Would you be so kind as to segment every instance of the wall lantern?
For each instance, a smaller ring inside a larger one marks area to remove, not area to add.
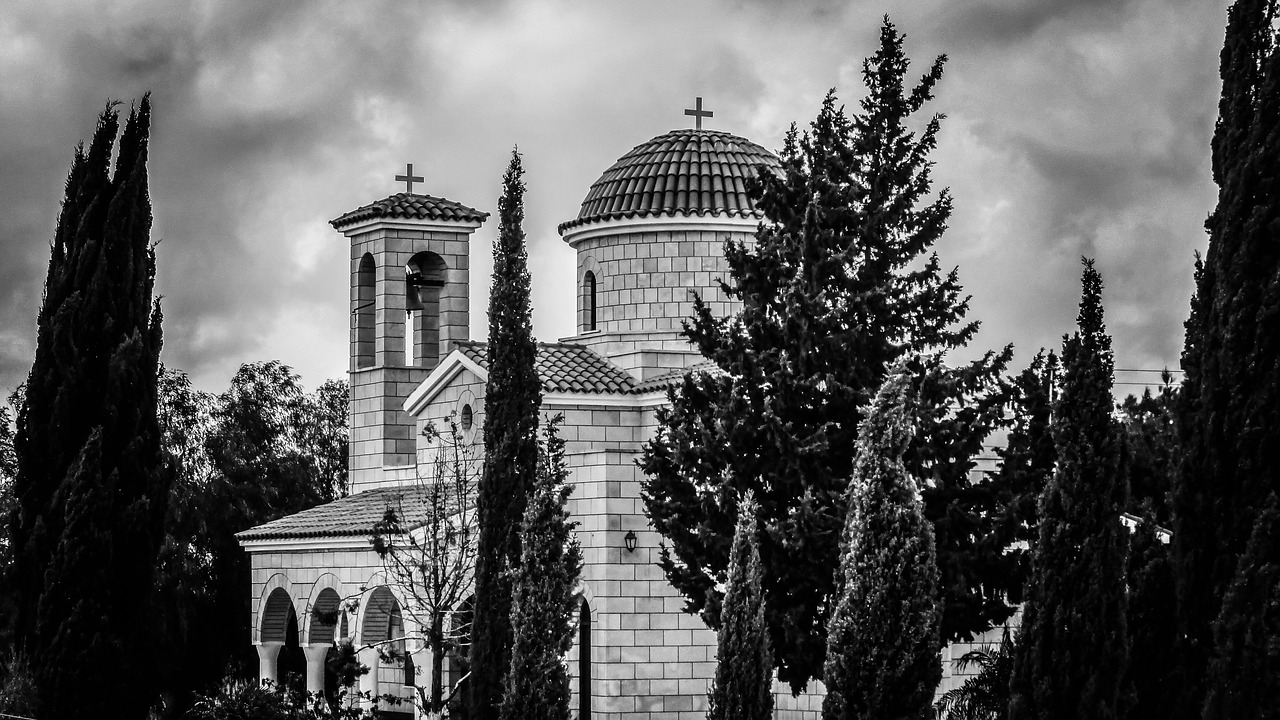
[[[629,531],[624,537],[625,546],[628,552],[635,552],[637,545],[637,537],[634,531]]]

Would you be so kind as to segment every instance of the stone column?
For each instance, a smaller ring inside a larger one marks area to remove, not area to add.
[[[259,656],[260,664],[259,674],[261,682],[270,681],[274,683],[278,681],[277,672],[277,658],[284,644],[283,642],[261,642],[255,646]]]
[[[379,684],[378,680],[380,660],[377,650],[373,648],[366,648],[359,651],[358,658],[361,663],[369,668],[369,672],[359,677],[358,688],[362,693],[367,692],[370,698],[376,698],[379,693]]]
[[[311,643],[303,646],[303,650],[306,658],[307,672],[306,688],[309,693],[322,693],[324,690],[325,662],[332,644],[324,643]]]

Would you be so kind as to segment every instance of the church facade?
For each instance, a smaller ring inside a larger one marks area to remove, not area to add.
[[[576,252],[577,333],[538,347],[537,370],[542,383],[544,419],[561,414],[573,493],[568,504],[584,554],[579,633],[569,657],[576,713],[581,720],[688,720],[705,718],[707,690],[715,669],[716,636],[697,616],[683,612],[684,600],[669,584],[657,564],[660,539],[643,513],[637,457],[656,429],[655,411],[666,403],[666,389],[703,360],[679,333],[697,292],[721,316],[735,310],[716,282],[727,274],[722,248],[726,239],[752,241],[760,218],[745,193],[745,181],[758,167],[777,168],[780,161],[761,146],[728,133],[694,128],[661,134],[624,155],[591,186],[577,217],[558,226],[561,236]],[[389,580],[370,544],[372,529],[388,506],[417,491],[433,460],[433,449],[421,436],[428,423],[458,422],[464,441],[482,445],[487,360],[485,344],[469,340],[469,238],[488,215],[452,200],[403,192],[346,213],[331,223],[351,247],[350,424],[351,496],[238,534],[252,562],[252,631],[263,678],[276,679],[282,647],[297,645],[305,657],[309,690],[323,687],[323,661],[336,638],[351,638],[358,646],[413,635],[402,592]],[[360,680],[362,690],[410,697],[411,668],[430,668],[426,650],[408,642],[412,664],[382,663],[372,649],[360,654],[372,671]],[[821,697],[815,693],[794,698],[778,685],[776,716],[790,720],[817,720]],[[326,624],[314,610],[338,610],[336,622]],[[353,613],[341,601],[360,598]]]

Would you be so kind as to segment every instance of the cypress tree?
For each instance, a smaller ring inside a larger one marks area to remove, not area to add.
[[[1039,507],[1039,533],[1011,683],[1010,720],[1089,718],[1105,720],[1122,716],[1121,685],[1128,664],[1126,573],[1128,533],[1119,520],[1128,496],[1121,431],[1111,416],[1113,363],[1110,338],[1105,331],[1101,298],[1102,282],[1091,261],[1086,259],[1077,333],[1064,340],[1062,391],[1054,407],[1053,432],[1058,461],[1054,476],[1041,495]]]
[[[156,410],[158,360],[161,347],[161,313],[152,296],[156,260],[149,237],[152,220],[146,164],[151,108],[148,96],[128,116],[111,173],[111,158],[120,122],[113,104],[101,113],[90,148],[77,147],[52,245],[43,306],[39,314],[36,356],[27,384],[15,441],[18,464],[15,492],[18,509],[9,517],[16,554],[11,582],[20,596],[14,617],[17,638],[36,663],[41,717],[144,717],[152,699],[149,616],[154,571],[171,475],[162,466]]]
[[[1197,262],[1196,287],[1187,324],[1182,366],[1186,373],[1178,407],[1183,460],[1174,494],[1174,550],[1180,618],[1183,634],[1180,718],[1198,717],[1206,691],[1205,679],[1215,651],[1213,623],[1237,624],[1233,618],[1222,618],[1223,601],[1269,493],[1280,486],[1280,336],[1275,321],[1280,309],[1280,245],[1277,241],[1280,205],[1275,189],[1280,178],[1280,59],[1274,28],[1277,9],[1276,0],[1238,0],[1229,11],[1220,64],[1222,87],[1217,125],[1212,143],[1212,174],[1219,191],[1216,207],[1206,222],[1210,242],[1202,262]]]
[[[756,504],[749,494],[740,504],[731,557],[725,597],[720,616],[716,673],[709,697],[708,720],[770,720],[773,716],[773,699],[772,690],[773,664],[765,620],[761,584],[762,571],[757,539]]]
[[[565,483],[568,474],[564,453],[564,441],[557,434],[558,418],[547,426],[535,484],[520,525],[522,547],[521,562],[513,571],[511,623],[513,638],[510,664],[504,680],[504,698],[499,709],[502,720],[570,720],[570,683],[563,657],[572,646],[577,604],[580,598],[576,590],[582,566],[582,553],[572,531],[578,523],[570,522],[566,504],[573,488]]]
[[[1275,718],[1280,710],[1280,499],[1273,491],[1258,517],[1235,576],[1226,591],[1222,609],[1214,626],[1216,652],[1210,665],[1203,715],[1204,720],[1233,720],[1237,718]]]
[[[493,251],[494,267],[489,309],[488,376],[485,393],[484,443],[485,461],[477,492],[479,532],[475,592],[476,602],[472,627],[470,692],[472,717],[478,720],[496,720],[503,691],[503,677],[511,663],[511,584],[509,572],[519,564],[522,547],[518,530],[535,477],[538,452],[537,423],[542,390],[535,370],[536,343],[532,335],[529,276],[523,224],[523,170],[519,153],[514,150],[503,180],[503,193],[498,202],[500,219],[499,235]]]
[[[908,473],[901,460],[913,431],[910,407],[913,402],[912,375],[903,360],[894,366],[861,424],[853,472],[849,485],[849,511],[844,527],[836,604],[830,623],[824,679],[827,691],[823,704],[823,720],[871,720],[925,717],[941,675],[938,607],[935,599],[938,581],[932,525],[924,518],[919,481]]]
[[[1175,716],[1179,695],[1177,675],[1177,626],[1176,599],[1169,547],[1158,535],[1154,512],[1149,512],[1132,533],[1128,574],[1129,599],[1128,604],[1128,627],[1130,631],[1130,661],[1124,689],[1132,692],[1132,706],[1129,711],[1129,717],[1139,720],[1147,718],[1167,718]]]
[[[944,231],[952,206],[947,190],[932,196],[930,152],[934,149],[941,118],[928,119],[918,135],[907,127],[932,96],[945,60],[940,56],[916,86],[907,87],[903,37],[885,18],[878,51],[863,65],[868,92],[858,113],[849,118],[830,93],[807,134],[787,133],[779,176],[764,172],[747,185],[765,219],[753,245],[727,243],[724,252],[730,275],[722,290],[743,305],[735,315],[718,319],[699,298],[685,335],[722,372],[693,374],[670,393],[671,408],[660,410],[657,434],[644,448],[642,495],[649,518],[666,539],[660,561],[668,579],[712,628],[718,625],[723,583],[729,564],[739,496],[752,491],[758,504],[766,616],[780,678],[798,692],[811,678],[820,677],[853,452],[862,415],[895,358],[917,350],[946,350],[964,345],[975,332],[955,271],[944,272],[930,249]],[[940,371],[921,421],[938,432],[920,432],[906,461],[937,488],[930,517],[944,527],[945,604],[962,612],[943,616],[950,637],[983,630],[1011,613],[1002,598],[983,595],[997,580],[983,576],[974,556],[999,557],[1000,546],[978,542],[994,520],[974,511],[967,497],[972,456],[998,415],[998,403],[986,402],[1009,355],[989,356],[948,376]]]

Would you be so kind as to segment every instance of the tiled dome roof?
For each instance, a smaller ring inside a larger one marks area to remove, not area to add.
[[[568,229],[599,220],[665,215],[678,216],[721,214],[744,217],[755,216],[756,212],[746,192],[745,179],[754,176],[759,165],[776,171],[781,166],[778,158],[764,148],[743,138],[721,131],[698,129],[682,129],[666,133],[637,146],[620,158],[593,184],[582,204],[578,218],[558,226],[562,234]]]
[[[422,194],[398,193],[384,199],[353,210],[331,221],[331,225],[336,229],[372,218],[385,218],[389,219],[404,218],[468,222],[484,221],[489,214],[447,199]]]

